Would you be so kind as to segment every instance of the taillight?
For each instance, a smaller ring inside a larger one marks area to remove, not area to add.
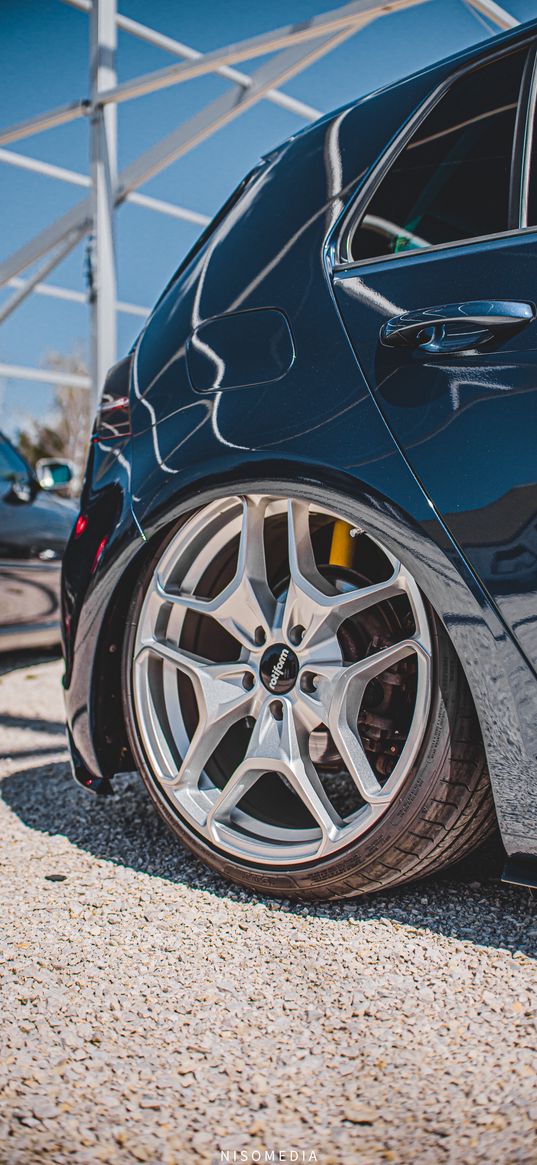
[[[96,415],[92,437],[93,441],[114,441],[123,439],[131,435],[129,388],[132,353],[111,368],[106,379]]]
[[[108,537],[104,536],[100,541],[92,564],[90,573],[93,575],[97,569],[102,556],[105,549],[108,541]]]
[[[77,539],[82,536],[87,526],[88,522],[88,516],[84,513],[81,512],[78,517],[74,527],[73,533],[73,537]]]

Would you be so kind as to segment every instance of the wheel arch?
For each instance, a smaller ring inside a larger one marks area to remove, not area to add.
[[[282,493],[301,487],[312,493],[312,500],[326,500],[327,490],[336,493],[343,514],[347,510],[350,521],[357,522],[357,509],[369,529],[407,564],[450,637],[466,677],[474,703],[487,758],[500,827],[506,848],[511,852],[521,847],[521,835],[528,839],[523,819],[532,812],[529,804],[525,809],[515,795],[511,773],[516,766],[534,765],[525,748],[510,679],[511,672],[520,670],[520,658],[494,611],[488,607],[475,580],[461,556],[446,546],[442,525],[434,516],[420,522],[393,499],[382,495],[365,482],[346,472],[327,470],[326,466],[282,463],[281,459],[273,462],[254,463],[222,473],[201,474],[171,500],[145,517],[144,532],[147,539],[142,548],[138,546],[110,599],[99,639],[95,676],[107,671],[107,678],[97,697],[94,690],[93,722],[101,771],[106,775],[133,767],[121,705],[121,652],[126,630],[125,614],[132,588],[151,556],[163,544],[182,516],[190,512],[202,498],[208,501],[225,493],[281,489]]]

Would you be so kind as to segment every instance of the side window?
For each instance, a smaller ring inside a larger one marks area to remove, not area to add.
[[[420,248],[502,232],[517,224],[509,222],[509,198],[515,122],[523,69],[527,53],[525,48],[463,75],[424,119],[376,190],[362,220],[348,231],[345,249],[348,258],[354,261],[403,253]]]
[[[18,480],[23,482],[27,482],[29,478],[29,469],[25,462],[11,445],[0,435],[0,498],[9,493],[12,483]]]
[[[4,438],[0,437],[0,482],[12,482],[15,478],[23,476],[28,477],[28,468],[24,460],[17,452]]]

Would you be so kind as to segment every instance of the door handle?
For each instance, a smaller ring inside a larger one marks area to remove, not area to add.
[[[428,308],[402,314],[387,321],[380,330],[380,340],[383,345],[396,348],[410,348],[430,353],[463,352],[504,339],[535,319],[535,306],[528,302],[506,301],[470,301]]]

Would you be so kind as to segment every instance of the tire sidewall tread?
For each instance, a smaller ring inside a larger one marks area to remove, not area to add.
[[[433,690],[428,727],[419,755],[394,803],[372,828],[347,848],[325,859],[286,870],[246,862],[223,854],[193,831],[174,813],[164,793],[155,787],[137,730],[132,698],[132,657],[138,619],[148,582],[166,547],[185,518],[169,527],[146,566],[132,600],[126,622],[122,663],[122,693],[126,726],[133,755],[153,803],[174,833],[200,860],[224,877],[257,893],[295,898],[328,900],[368,893],[422,877],[462,857],[488,835],[496,825],[492,797],[477,719],[466,680],[446,632],[428,603],[434,659]],[[323,504],[349,508],[349,500],[331,492]],[[193,509],[206,503],[201,496]],[[470,828],[475,818],[477,829]],[[425,835],[417,832],[425,826]]]

